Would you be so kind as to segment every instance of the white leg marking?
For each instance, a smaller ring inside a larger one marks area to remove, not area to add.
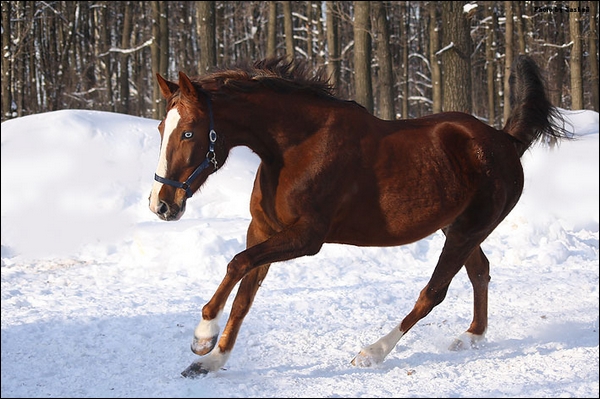
[[[362,348],[358,355],[353,359],[352,364],[359,367],[370,367],[382,363],[384,359],[392,350],[404,334],[400,329],[400,324],[389,333],[373,344],[366,347]]]
[[[167,170],[167,159],[166,161],[167,148],[171,134],[176,127],[180,119],[180,115],[177,109],[173,108],[167,113],[159,157],[158,165],[155,173],[160,176],[165,177]],[[150,197],[150,208],[155,214],[159,207],[159,200],[158,196],[163,184],[157,181],[154,181]]]
[[[223,311],[221,310],[217,315],[215,319],[211,320],[206,320],[202,319],[199,323],[194,331],[194,337],[199,340],[211,338],[219,333],[220,329],[219,325],[219,321],[222,315]]]

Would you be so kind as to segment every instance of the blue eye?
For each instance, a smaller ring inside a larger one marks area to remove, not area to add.
[[[193,132],[189,131],[185,131],[183,134],[183,138],[188,139],[192,137],[193,136]]]

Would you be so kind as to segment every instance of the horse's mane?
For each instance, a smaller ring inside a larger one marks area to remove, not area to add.
[[[321,97],[334,97],[333,88],[329,81],[323,68],[313,70],[305,60],[291,60],[286,57],[271,57],[253,63],[247,62],[242,62],[231,68],[215,69],[212,73],[192,79],[205,90],[215,93],[220,92],[224,89],[229,89],[235,91],[252,92],[263,87],[280,92],[288,92],[301,91],[310,92]]]

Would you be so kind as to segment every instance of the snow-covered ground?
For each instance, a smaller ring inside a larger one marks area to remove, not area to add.
[[[553,151],[538,145],[523,156],[527,184],[519,204],[482,246],[491,262],[488,339],[477,349],[456,352],[447,350],[450,342],[467,328],[472,318],[472,290],[463,269],[452,283],[446,299],[404,337],[381,366],[369,369],[353,367],[350,362],[364,344],[370,344],[394,327],[410,310],[430,276],[444,241],[440,232],[411,245],[394,248],[364,248],[327,244],[318,255],[273,265],[244,324],[226,369],[197,379],[185,379],[179,374],[197,357],[188,349],[202,308],[222,278],[228,261],[243,249],[249,217],[248,202],[258,158],[246,148],[235,148],[227,164],[188,202],[186,215],[178,222],[161,222],[147,207],[159,150],[158,121],[104,112],[65,110],[23,117],[2,123],[1,144],[1,397],[577,397],[599,397],[599,166],[598,113],[564,111],[575,127],[579,140],[566,142]]]

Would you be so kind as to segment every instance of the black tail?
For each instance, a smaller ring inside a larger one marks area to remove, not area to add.
[[[536,141],[542,139],[552,144],[563,138],[571,138],[570,133],[565,130],[563,117],[547,98],[543,77],[537,65],[529,56],[519,55],[512,65],[510,79],[510,102],[511,112],[503,130],[515,138],[515,145],[520,156]]]

